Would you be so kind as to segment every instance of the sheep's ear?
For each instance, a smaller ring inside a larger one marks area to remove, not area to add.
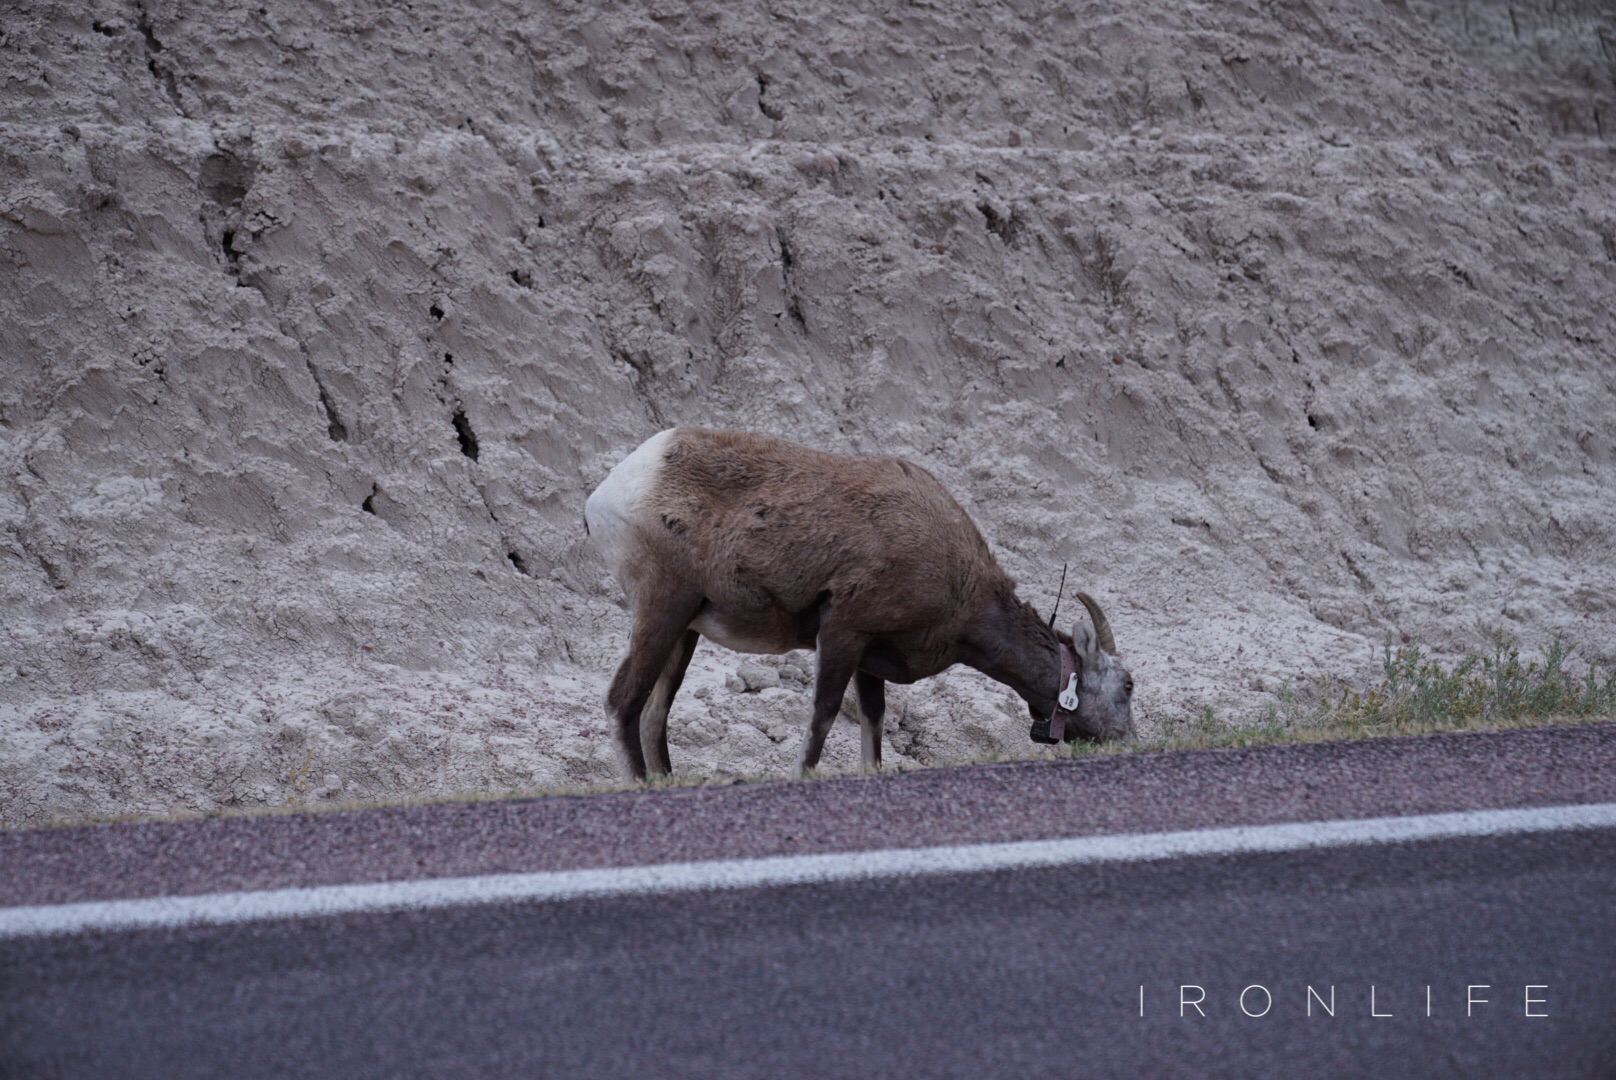
[[[1095,641],[1088,627],[1081,622],[1074,622],[1072,631],[1073,648],[1085,668],[1091,667],[1093,663],[1096,649]]]

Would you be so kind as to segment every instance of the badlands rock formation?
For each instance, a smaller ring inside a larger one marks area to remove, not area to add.
[[[1138,715],[1146,732],[1203,708],[1254,717],[1298,678],[1366,678],[1387,632],[1453,651],[1502,629],[1531,649],[1565,632],[1589,659],[1616,661],[1616,15],[1600,0],[1011,3],[323,3],[22,0],[0,16],[0,824],[563,786],[615,775],[600,699],[627,632],[627,613],[580,528],[582,499],[620,455],[675,423],[766,429],[834,449],[905,454],[936,472],[970,509],[1029,599],[1047,608],[1062,564],[1106,603],[1139,684]],[[704,646],[672,722],[675,768],[694,776],[785,772],[807,722],[804,654],[752,666]],[[893,695],[888,760],[913,764],[1031,751],[1017,699],[968,671]],[[858,739],[847,726],[831,736],[830,767],[853,767]]]

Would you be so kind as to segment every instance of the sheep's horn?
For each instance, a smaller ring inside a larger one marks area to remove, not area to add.
[[[1117,652],[1112,631],[1109,623],[1098,603],[1086,593],[1078,592],[1076,597],[1087,609],[1094,624],[1097,644],[1105,652],[1113,655]]]

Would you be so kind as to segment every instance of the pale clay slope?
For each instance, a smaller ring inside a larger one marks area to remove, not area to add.
[[[633,445],[674,422],[766,429],[830,448],[905,454],[938,473],[974,515],[1029,599],[1047,610],[1062,562],[1107,605],[1136,677],[1144,730],[1201,708],[1255,717],[1297,676],[1365,677],[1386,631],[1453,651],[1502,628],[1531,648],[1564,631],[1592,658],[1615,662],[1616,219],[1611,11],[1603,4],[1090,4],[1057,16],[1044,5],[749,5],[432,4],[338,16],[327,6],[150,3],[9,5],[0,27],[0,823],[549,787],[611,779],[615,766],[599,701],[626,638],[627,613],[580,528],[584,496]],[[704,646],[672,718],[675,770],[691,775],[785,773],[798,749],[809,697],[794,673],[747,671],[756,693],[728,688],[741,658]],[[1009,692],[965,671],[893,695],[888,761],[923,763],[1028,751],[1025,711]],[[854,768],[857,739],[844,726],[830,740],[829,767]]]

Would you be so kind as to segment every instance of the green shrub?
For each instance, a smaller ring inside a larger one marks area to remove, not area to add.
[[[1424,656],[1417,641],[1393,649],[1389,635],[1382,649],[1383,677],[1378,684],[1362,692],[1345,687],[1327,688],[1320,694],[1314,722],[1386,730],[1428,730],[1537,720],[1553,717],[1578,718],[1616,715],[1616,672],[1607,673],[1603,679],[1592,665],[1579,680],[1565,669],[1573,648],[1558,636],[1544,649],[1541,659],[1523,663],[1517,646],[1499,634],[1488,652],[1470,652],[1449,668]]]
[[[1566,670],[1574,648],[1557,636],[1536,660],[1523,662],[1517,645],[1498,634],[1488,650],[1469,652],[1449,667],[1425,655],[1417,640],[1394,648],[1389,634],[1381,651],[1381,680],[1363,690],[1335,680],[1321,679],[1302,694],[1284,689],[1264,717],[1254,722],[1231,722],[1218,717],[1208,705],[1194,715],[1165,719],[1161,738],[1131,748],[1168,749],[1405,734],[1461,729],[1518,726],[1557,721],[1616,717],[1616,670],[1602,673],[1592,665],[1579,677]],[[1116,752],[1130,748],[1122,744],[1078,744],[1072,748],[1075,754]]]

